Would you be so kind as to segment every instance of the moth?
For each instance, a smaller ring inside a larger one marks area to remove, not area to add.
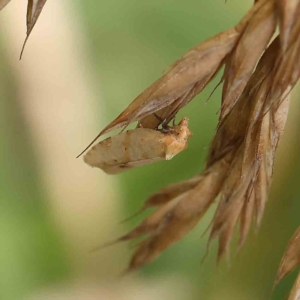
[[[168,128],[157,130],[146,128],[136,128],[132,130],[124,131],[117,135],[107,138],[91,148],[84,157],[84,161],[89,165],[93,167],[98,167],[108,174],[117,174],[133,168],[164,160],[169,160],[186,148],[188,139],[192,134],[188,127],[188,118],[183,118],[179,124]]]

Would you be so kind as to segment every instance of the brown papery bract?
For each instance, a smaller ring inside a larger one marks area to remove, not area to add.
[[[221,192],[221,198],[213,220],[210,240],[219,236],[219,247],[218,258],[222,256],[224,252],[229,253],[229,244],[236,224],[239,219],[241,223],[240,238],[240,247],[244,244],[252,221],[255,215],[258,225],[261,221],[271,182],[276,148],[286,120],[289,103],[288,96],[282,101],[279,108],[273,108],[265,115],[264,110],[272,82],[271,74],[274,67],[273,60],[279,51],[278,37],[269,47],[261,59],[244,92],[236,105],[227,116],[220,120],[220,124],[210,150],[208,165],[214,162],[223,155],[225,149],[237,148],[236,153],[229,170]]]
[[[274,287],[286,276],[293,271],[297,267],[300,265],[300,226],[296,231],[293,236],[289,242],[288,246],[282,258],[280,265],[274,285]],[[288,300],[299,300],[300,298],[300,273],[299,273],[288,298]]]
[[[265,113],[273,106],[279,106],[283,95],[287,96],[291,90],[295,85],[299,79],[300,73],[300,19],[298,16],[295,21],[289,35],[289,37],[285,51],[281,43],[281,50],[276,59],[274,63],[275,67],[272,76],[273,80],[271,89],[268,98],[267,104],[265,107]],[[300,16],[300,6],[298,6],[297,11],[297,15]]]
[[[281,261],[279,269],[277,275],[275,284],[279,284],[277,283],[282,280],[285,276],[292,272],[296,267],[300,265],[300,227],[299,227],[294,234],[290,241]]]
[[[27,12],[26,23],[27,27],[26,38],[23,45],[20,56],[20,60],[21,59],[26,45],[28,39],[38,19],[47,0],[35,0],[37,1],[32,0],[28,0]]]
[[[4,8],[10,1],[11,0],[0,0],[0,10]]]
[[[27,8],[26,23],[27,28],[26,37],[21,51],[20,58],[21,59],[28,39],[38,19],[47,0],[28,0]],[[4,8],[10,1],[11,0],[0,0],[0,10]]]
[[[190,232],[194,228],[220,192],[228,167],[228,162],[232,159],[233,151],[208,169],[206,171],[198,184],[194,188],[179,195],[162,206],[135,229],[127,235],[119,240],[126,240],[134,238],[142,234],[148,234],[148,237],[140,244],[131,261],[127,271],[135,270],[152,261],[163,251],[167,248]]]
[[[289,296],[287,300],[299,300],[300,298],[300,273],[299,273],[294,284]]]
[[[183,193],[192,189],[197,186],[199,182],[203,179],[203,175],[200,175],[186,181],[174,184],[162,189],[148,198],[143,207],[144,208],[148,208],[152,207],[159,206],[168,202],[177,196]]]
[[[227,59],[226,67],[224,73],[224,79],[222,103],[220,118],[226,116],[238,100],[249,80],[254,70],[259,59],[267,46],[276,28],[276,18],[275,9],[273,1],[268,1],[263,3],[259,11],[250,19],[235,48]]]
[[[300,1],[298,0],[275,0],[275,3],[277,7],[277,11],[279,20],[280,32],[280,37],[283,51],[287,51],[287,45],[290,37],[290,33],[293,26],[297,18],[297,15],[299,19],[299,13]]]

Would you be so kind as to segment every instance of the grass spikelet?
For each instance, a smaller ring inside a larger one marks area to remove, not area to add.
[[[276,285],[287,275],[293,271],[296,267],[300,265],[300,227],[299,227],[294,234],[289,243],[281,261],[279,269],[277,275],[275,283]]]
[[[240,223],[239,238],[239,248],[244,245],[252,223],[261,224],[271,185],[276,151],[285,126],[289,108],[289,94],[299,79],[300,71],[300,0],[258,0],[235,28],[224,31],[205,41],[188,52],[171,66],[170,70],[142,93],[114,120],[100,132],[99,136],[110,131],[138,121],[138,128],[146,128],[156,131],[161,124],[164,129],[173,120],[179,110],[188,104],[196,95],[200,93],[224,65],[222,101],[218,125],[210,147],[204,171],[191,179],[167,187],[150,196],[142,207],[141,211],[153,206],[157,209],[134,229],[115,241],[128,241],[144,235],[144,240],[140,243],[131,260],[127,272],[135,270],[154,260],[166,249],[189,233],[198,223],[211,204],[219,197],[217,208],[211,224],[209,243],[215,238],[219,239],[218,260],[225,254],[229,257],[230,243],[236,226]],[[276,283],[300,264],[299,228],[291,241],[281,264]],[[300,286],[299,276],[291,293],[290,299],[296,299]],[[280,33],[274,38],[277,27]]]
[[[224,151],[223,148],[237,148],[234,159],[232,162],[221,192],[221,198],[213,220],[212,231],[211,229],[210,240],[219,236],[219,247],[218,258],[229,251],[229,245],[233,230],[239,219],[242,221],[242,228],[240,232],[240,246],[245,242],[254,212],[258,225],[261,221],[270,186],[275,155],[275,151],[285,123],[289,103],[289,99],[285,98],[278,110],[275,106],[268,113],[264,114],[264,107],[267,103],[268,95],[272,82],[271,76],[273,67],[273,59],[279,51],[279,44],[277,38],[266,51],[259,63],[256,70],[238,103],[231,111],[224,121],[220,121],[221,125],[212,144],[210,160],[214,162]],[[238,116],[238,110],[245,121],[237,126]],[[242,207],[247,207],[247,203],[252,206],[247,209]]]
[[[162,189],[148,198],[143,207],[146,208],[154,207],[156,206],[160,206],[166,203],[167,203],[176,197],[196,187],[201,180],[203,179],[203,174],[202,176],[200,175],[186,181],[174,184]]]
[[[283,256],[279,267],[274,285],[274,287],[286,276],[293,271],[294,269],[300,265],[300,227],[299,227],[294,234],[291,239]],[[300,273],[299,273],[297,278],[289,295],[288,300],[299,300],[300,292]]]
[[[292,289],[287,300],[299,300],[300,294],[300,273],[299,273],[294,284]]]
[[[287,51],[287,45],[290,38],[290,34],[292,27],[293,27],[296,20],[297,16],[299,16],[300,2],[299,0],[276,0],[275,3],[277,7],[278,16],[279,20],[280,34],[281,43],[283,51]]]
[[[266,48],[276,28],[276,20],[275,7],[273,1],[268,1],[263,3],[259,11],[250,19],[237,44],[235,48],[230,55],[227,60],[224,76],[223,94],[221,114],[221,118],[228,114],[228,113],[236,103],[241,95],[251,76],[259,59]],[[258,36],[257,32],[261,32]]]
[[[11,0],[0,0],[0,10],[4,8],[10,1]]]
[[[151,215],[134,230],[125,237],[129,240],[138,235],[147,233],[148,235],[144,241],[142,242],[133,256],[127,271],[135,270],[152,261],[167,248],[190,232],[194,228],[220,192],[228,167],[228,161],[230,161],[233,154],[231,153],[209,168],[196,187],[176,197],[158,209],[155,213]]]

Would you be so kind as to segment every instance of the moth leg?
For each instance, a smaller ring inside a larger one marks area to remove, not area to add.
[[[174,128],[176,125],[176,115],[178,114],[175,114],[172,120],[172,124]]]
[[[163,123],[162,124],[162,128],[159,130],[163,133],[170,133],[174,132],[174,128],[170,126],[165,122]]]
[[[173,112],[168,114],[168,117],[164,120],[164,124],[161,125],[165,126],[163,125],[165,124],[169,124],[172,120],[172,127],[175,127],[176,125],[176,121],[177,111],[173,111]]]
[[[176,123],[176,114],[172,117],[167,119],[166,118],[162,124],[162,128],[170,132],[170,131],[174,131],[174,127],[176,126],[175,121]],[[172,120],[172,126],[169,125],[169,124]]]
[[[159,116],[155,113],[152,114],[158,119],[159,123],[156,128],[156,130],[159,130],[163,132],[169,132],[170,130],[170,126],[166,123],[166,119],[163,118]],[[161,125],[162,127],[162,129],[157,128]]]
[[[161,125],[165,120],[159,116],[155,113],[152,114],[157,118]]]

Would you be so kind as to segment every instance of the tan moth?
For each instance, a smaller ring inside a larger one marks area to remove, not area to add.
[[[184,118],[178,125],[161,130],[155,130],[147,128],[137,128],[123,132],[117,135],[108,138],[102,141],[90,149],[84,157],[84,161],[92,167],[97,167],[109,174],[117,174],[132,168],[163,160],[169,160],[187,147],[187,141],[191,133],[188,127],[188,119]]]

